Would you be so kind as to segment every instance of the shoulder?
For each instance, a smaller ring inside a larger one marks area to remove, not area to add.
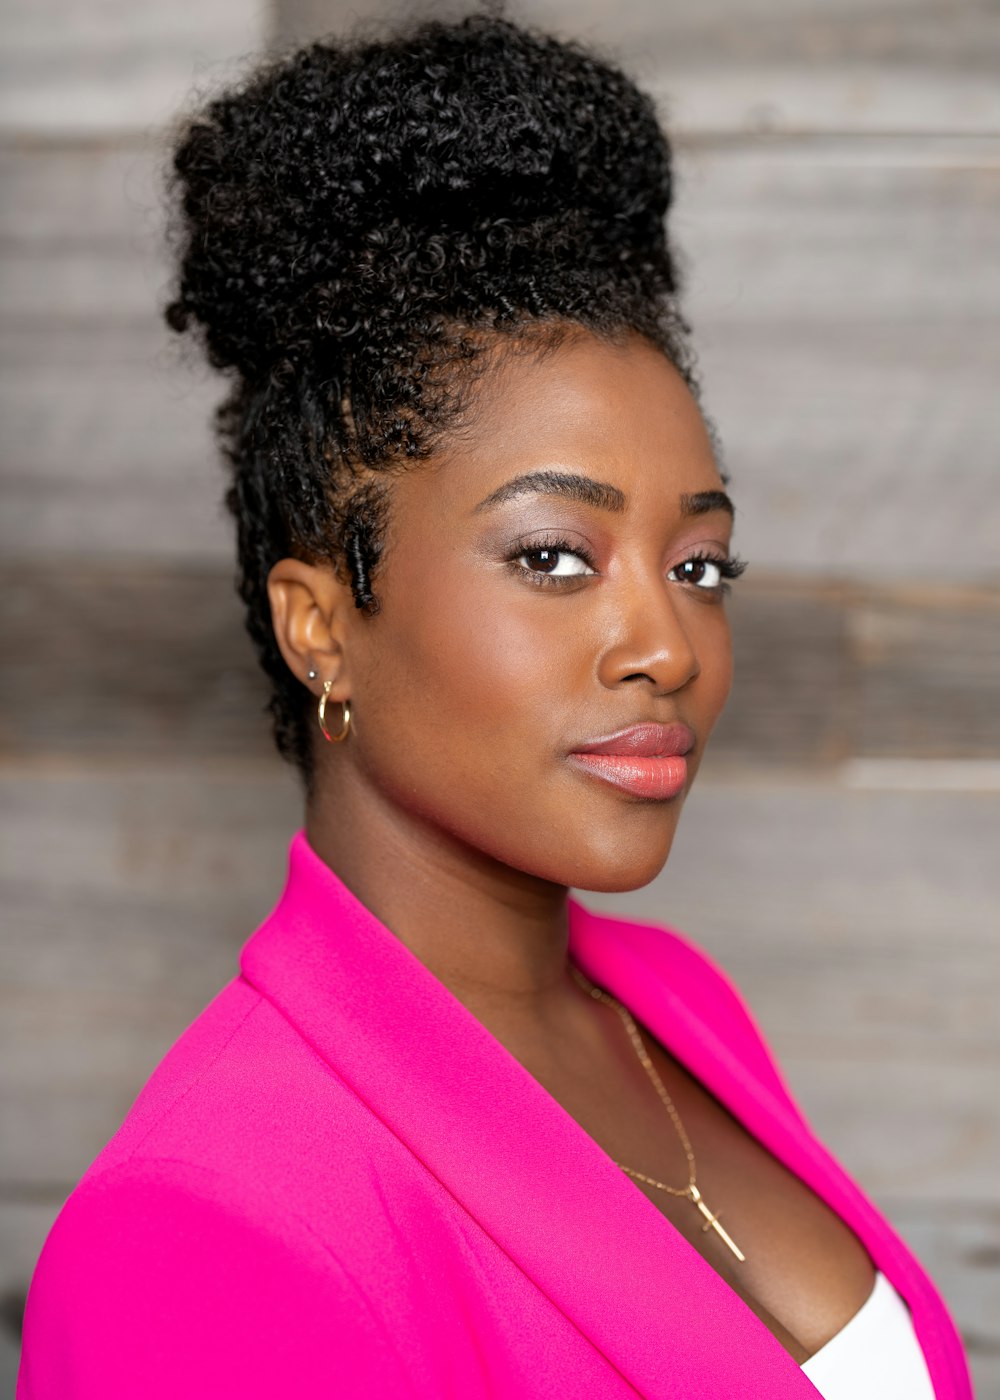
[[[349,1136],[353,1095],[329,1066],[272,1003],[241,978],[229,983],[177,1040],[146,1081],[118,1131],[83,1179],[147,1158],[188,1163],[249,1180],[264,1178],[263,1154],[274,1168],[285,1149],[292,1154],[296,1133],[321,1107],[343,1136]]]
[[[226,1395],[407,1396],[410,1392],[399,1350],[372,1287],[372,1257],[392,1226],[380,1217],[377,1174],[369,1169],[379,1125],[358,1098],[275,1006],[238,978],[228,985],[180,1037],[147,1081],[120,1129],[71,1194],[48,1237],[34,1273],[26,1311],[20,1400],[115,1400],[134,1395],[138,1373],[146,1400]],[[391,1159],[396,1145],[378,1140]]]
[[[70,1198],[52,1230],[38,1264],[28,1299],[19,1400],[115,1400],[136,1394],[137,1377],[147,1400],[217,1396],[406,1394],[404,1374],[390,1339],[360,1290],[307,1223],[277,1203],[267,1188],[188,1163],[145,1156],[93,1170]],[[352,1378],[350,1357],[356,1347],[367,1356],[365,1375]],[[341,1341],[348,1344],[340,1373],[333,1379],[331,1353]]]
[[[185,1101],[198,1086],[208,1083],[221,1064],[238,1060],[258,1031],[264,1010],[262,997],[239,978],[233,978],[177,1038],[140,1090],[121,1126],[90,1170],[106,1168],[131,1156],[156,1131],[158,1126],[183,1109]]]

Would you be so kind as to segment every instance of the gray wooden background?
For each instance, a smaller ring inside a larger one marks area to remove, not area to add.
[[[740,514],[736,546],[753,563],[732,601],[739,679],[665,873],[637,895],[590,902],[670,922],[701,940],[740,980],[815,1125],[934,1271],[967,1337],[982,1400],[1000,1400],[1000,573],[1000,475],[996,442],[1000,372],[1000,10],[987,0],[619,0],[538,0],[514,12],[617,52],[659,97],[676,140],[680,181],[673,226],[684,250],[709,407],[721,430]],[[355,10],[335,0],[172,0],[172,4],[9,0],[0,19],[0,232],[3,684],[0,699],[0,881],[3,903],[0,1182],[0,1387],[12,1391],[19,1299],[56,1209],[163,1051],[234,968],[237,950],[276,895],[300,803],[294,779],[270,753],[258,682],[231,592],[231,547],[207,423],[218,386],[172,345],[157,316],[165,284],[158,180],[168,120],[195,89],[218,86],[267,45],[339,28]]]

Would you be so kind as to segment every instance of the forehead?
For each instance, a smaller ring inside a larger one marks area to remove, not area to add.
[[[709,435],[698,407],[681,375],[661,351],[636,335],[612,345],[584,331],[540,355],[527,348],[505,355],[476,382],[468,414],[460,429],[435,453],[434,490],[457,508],[471,509],[487,494],[515,474],[548,468],[590,473],[624,491],[629,504],[719,486],[720,479]]]

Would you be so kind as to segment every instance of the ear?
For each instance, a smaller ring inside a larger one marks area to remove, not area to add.
[[[308,688],[319,694],[327,680],[331,681],[330,700],[349,700],[351,692],[347,639],[347,620],[354,605],[350,587],[337,577],[331,564],[311,564],[292,558],[285,558],[275,564],[269,572],[267,585],[274,633],[282,655],[293,674]],[[309,680],[309,670],[318,672],[315,680]]]

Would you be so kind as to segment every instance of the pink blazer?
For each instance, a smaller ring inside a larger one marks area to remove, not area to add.
[[[291,845],[288,884],[274,912],[244,947],[239,975],[186,1031],[149,1080],[121,1129],[69,1198],[43,1249],[28,1299],[19,1400],[158,1400],[453,1397],[587,1397],[592,1400],[817,1396],[809,1380],[762,1323],[579,1126],[392,933],[359,903],[298,833]],[[909,1305],[939,1400],[968,1400],[972,1392],[959,1336],[931,1280],[885,1220],[811,1133],[737,991],[705,955],[673,931],[596,915],[573,900],[570,907],[570,951],[589,975],[617,995],[762,1143],[840,1214]]]

